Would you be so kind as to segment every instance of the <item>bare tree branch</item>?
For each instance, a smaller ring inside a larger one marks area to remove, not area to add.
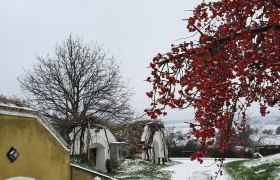
[[[129,102],[132,91],[122,79],[119,67],[114,58],[105,53],[100,46],[84,44],[79,38],[74,39],[70,36],[65,42],[55,48],[54,56],[37,57],[38,63],[34,65],[32,71],[25,71],[25,74],[18,78],[23,90],[28,93],[36,106],[42,110],[47,116],[57,123],[61,123],[66,127],[70,127],[74,124],[86,124],[86,119],[95,119],[89,117],[98,117],[108,122],[115,122],[128,120],[132,116],[132,111]]]

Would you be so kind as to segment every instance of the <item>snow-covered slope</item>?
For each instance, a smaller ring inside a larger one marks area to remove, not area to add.
[[[186,158],[170,158],[174,161],[177,161],[181,163],[179,164],[165,168],[162,170],[168,171],[172,171],[172,180],[190,179],[197,180],[206,180],[210,179],[215,176],[215,171],[216,173],[219,169],[213,158],[203,158],[204,161],[202,165],[196,161],[191,161],[190,159]],[[228,174],[223,172],[223,175],[217,177],[217,180],[228,180],[231,178],[227,175]],[[225,159],[225,163],[240,160],[242,159],[230,158]]]
[[[244,163],[243,165],[247,168],[249,168],[259,166],[263,164],[269,164],[277,162],[280,162],[280,154],[274,154],[276,155],[272,155],[266,156],[262,158],[252,160]]]
[[[262,158],[244,161],[240,161],[229,163],[225,165],[225,168],[229,174],[232,179],[244,180],[255,179],[277,180],[279,180],[280,178],[279,165],[280,167],[280,154],[276,154],[274,155],[265,156]]]
[[[254,130],[255,132],[250,137],[256,144],[261,145],[280,145],[280,134],[276,134],[276,130],[280,125],[268,124],[252,124],[251,126]],[[272,134],[266,134],[263,132],[267,131],[270,131],[271,129]]]

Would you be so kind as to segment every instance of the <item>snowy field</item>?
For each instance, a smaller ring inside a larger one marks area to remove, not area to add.
[[[175,180],[206,180],[211,179],[211,177],[215,176],[215,172],[219,170],[216,164],[212,164],[214,163],[214,159],[210,158],[206,158],[202,159],[204,160],[203,164],[200,164],[200,163],[196,161],[192,161],[188,158],[171,158],[171,160],[180,162],[180,164],[179,164],[162,169],[163,170],[170,171],[174,172],[172,174],[172,179]],[[223,170],[224,175],[220,176],[218,176],[217,180],[230,180],[230,178]],[[232,158],[227,158],[224,163],[235,161],[237,160],[241,160],[242,159]]]

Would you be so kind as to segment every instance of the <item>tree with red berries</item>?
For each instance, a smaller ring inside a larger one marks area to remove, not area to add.
[[[280,0],[220,0],[213,2],[203,2],[194,9],[193,16],[188,19],[187,28],[189,32],[197,33],[200,38],[196,41],[192,41],[184,42],[178,45],[172,45],[171,51],[165,54],[159,54],[150,62],[151,74],[146,80],[152,84],[152,90],[146,93],[148,97],[152,99],[151,107],[145,110],[148,115],[154,119],[161,115],[166,115],[165,108],[170,107],[176,109],[183,109],[191,107],[195,108],[195,123],[190,123],[190,127],[193,131],[194,135],[200,143],[202,148],[197,153],[193,155],[193,159],[197,159],[201,161],[200,157],[207,155],[206,147],[214,144],[220,151],[224,151],[232,146],[229,139],[245,129],[246,125],[246,109],[256,102],[260,105],[260,114],[264,116],[269,113],[266,107],[278,105],[280,101]]]

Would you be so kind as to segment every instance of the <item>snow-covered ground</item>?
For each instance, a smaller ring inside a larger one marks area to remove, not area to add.
[[[214,160],[210,158],[208,159],[204,159],[204,163],[202,165],[196,161],[191,161],[187,158],[172,158],[172,160],[180,162],[179,164],[162,169],[168,171],[173,171],[172,178],[174,180],[188,180],[186,179],[195,180],[204,180],[211,179],[211,177],[215,176],[215,172],[218,171],[218,167],[215,164],[211,166],[214,162]],[[280,145],[280,135],[276,134],[276,129],[280,126],[280,122],[268,124],[256,123],[250,123],[251,128],[253,128],[255,132],[250,137],[253,141],[258,142],[262,145]],[[181,131],[183,135],[191,131],[187,123],[174,123],[170,122],[165,124],[165,128],[173,128],[173,132]],[[263,161],[268,161],[268,162],[276,160],[280,161],[280,154],[275,156],[267,156],[266,158],[249,162],[245,165],[249,167],[260,163]],[[222,176],[218,176],[217,180],[229,180],[230,178],[228,174],[223,171],[224,175]],[[242,159],[237,159],[227,158],[225,163],[238,160]],[[272,134],[268,135],[263,133],[266,130],[271,130]],[[187,140],[182,141],[185,145],[187,142]],[[280,172],[279,174],[279,180],[280,178]]]
[[[280,154],[277,154],[273,155],[266,156],[263,158],[255,159],[251,161],[244,163],[244,167],[249,168],[262,165],[263,164],[272,164],[270,163],[280,162]]]
[[[276,130],[280,125],[268,124],[263,124],[265,125],[259,124],[254,124],[250,126],[255,130],[255,133],[250,136],[251,139],[255,142],[259,143],[261,145],[280,145],[280,134],[276,134]],[[262,133],[266,130],[271,130],[272,134],[271,133],[270,135]]]
[[[217,166],[214,162],[214,158],[206,158],[202,159],[204,160],[203,164],[200,164],[200,163],[196,161],[192,161],[188,158],[171,158],[171,160],[180,162],[180,164],[179,164],[162,169],[163,170],[170,171],[174,172],[172,174],[172,179],[175,180],[206,180],[211,179],[211,177],[215,176],[215,172],[219,170]],[[223,174],[222,176],[218,176],[217,180],[229,180],[230,178],[223,170]],[[240,160],[242,159],[232,158],[227,158],[224,163],[230,162],[233,161]]]

